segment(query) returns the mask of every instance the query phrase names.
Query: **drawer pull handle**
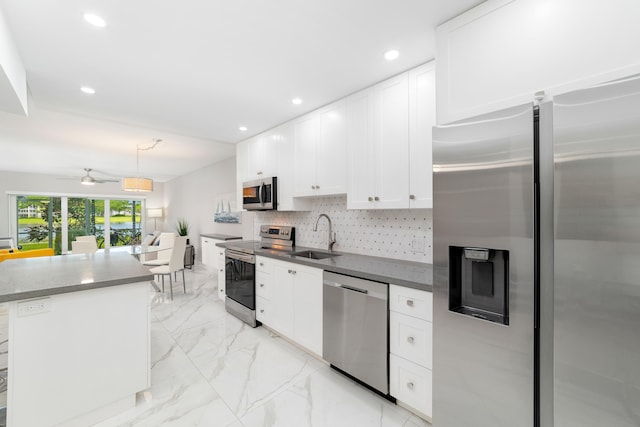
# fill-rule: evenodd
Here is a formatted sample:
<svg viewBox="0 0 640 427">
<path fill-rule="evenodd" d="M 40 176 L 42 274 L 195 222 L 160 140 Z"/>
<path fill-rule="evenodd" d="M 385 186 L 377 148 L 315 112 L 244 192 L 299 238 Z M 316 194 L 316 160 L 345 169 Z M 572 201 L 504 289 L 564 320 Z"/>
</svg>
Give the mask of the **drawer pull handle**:
<svg viewBox="0 0 640 427">
<path fill-rule="evenodd" d="M 263 313 L 264 313 L 264 309 L 261 309 L 260 312 Z"/>
<path fill-rule="evenodd" d="M 290 270 L 289 268 L 288 273 L 291 274 L 292 272 L 291 268 Z"/>
<path fill-rule="evenodd" d="M 414 383 L 412 382 L 408 382 L 407 384 L 407 388 L 410 388 L 408 389 L 413 390 L 414 386 Z"/>
<path fill-rule="evenodd" d="M 412 300 L 407 300 L 406 302 L 407 306 L 412 307 L 414 306 L 414 301 Z"/>
<path fill-rule="evenodd" d="M 260 287 L 264 287 L 264 284 L 260 284 Z"/>
<path fill-rule="evenodd" d="M 410 336 L 408 337 L 407 338 L 407 342 L 413 344 L 414 342 L 414 337 Z"/>
<path fill-rule="evenodd" d="M 262 262 L 258 265 L 263 266 L 264 266 L 264 262 L 263 264 Z"/>
</svg>

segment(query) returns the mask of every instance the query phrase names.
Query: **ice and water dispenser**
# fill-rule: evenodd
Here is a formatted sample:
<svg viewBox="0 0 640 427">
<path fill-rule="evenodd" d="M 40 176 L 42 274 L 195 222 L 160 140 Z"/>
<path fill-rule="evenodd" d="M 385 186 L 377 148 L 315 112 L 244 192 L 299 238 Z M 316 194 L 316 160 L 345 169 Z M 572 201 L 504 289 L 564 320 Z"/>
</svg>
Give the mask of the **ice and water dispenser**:
<svg viewBox="0 0 640 427">
<path fill-rule="evenodd" d="M 506 325 L 509 324 L 508 300 L 509 290 L 509 252 L 504 250 L 485 248 L 449 246 L 450 271 L 449 290 L 449 310 L 463 314 Z"/>
</svg>

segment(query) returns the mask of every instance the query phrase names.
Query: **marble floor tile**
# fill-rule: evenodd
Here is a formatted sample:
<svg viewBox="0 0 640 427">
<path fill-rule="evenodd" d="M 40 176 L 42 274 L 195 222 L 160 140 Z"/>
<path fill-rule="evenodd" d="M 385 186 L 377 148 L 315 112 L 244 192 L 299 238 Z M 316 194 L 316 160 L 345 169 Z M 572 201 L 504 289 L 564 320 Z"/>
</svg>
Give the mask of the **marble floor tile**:
<svg viewBox="0 0 640 427">
<path fill-rule="evenodd" d="M 152 306 L 154 318 L 162 323 L 169 332 L 173 334 L 179 334 L 183 331 L 203 324 L 213 322 L 227 315 L 223 302 L 211 297 L 205 297 L 198 299 L 192 299 L 180 297 L 174 295 L 174 300 Z"/>
<path fill-rule="evenodd" d="M 430 427 L 433 425 L 432 424 L 421 418 L 414 415 L 411 415 L 408 420 L 407 420 L 403 426 L 404 427 Z"/>
<path fill-rule="evenodd" d="M 209 381 L 227 403 L 237 416 L 241 416 L 283 391 L 301 379 L 318 369 L 319 365 L 308 358 L 290 348 L 280 339 L 272 337 L 266 338 L 268 334 L 263 334 L 265 339 L 257 340 L 251 345 L 232 352 L 222 358 L 193 358 L 194 362 Z"/>
<path fill-rule="evenodd" d="M 177 343 L 190 358 L 194 360 L 212 360 L 227 356 L 230 352 L 253 346 L 257 340 L 262 339 L 262 335 L 259 329 L 252 328 L 243 322 L 232 316 L 225 315 L 214 321 L 187 328 L 183 328 L 180 332 L 173 334 Z"/>
<path fill-rule="evenodd" d="M 367 427 L 373 426 L 390 427 L 403 427 L 409 418 L 409 413 L 356 384 L 342 375 L 326 367 L 315 372 L 301 379 L 276 396 L 256 408 L 241 418 L 242 426 L 247 427 Z"/>
<path fill-rule="evenodd" d="M 237 421 L 237 419 L 225 403 L 210 385 L 210 384 L 201 377 L 197 378 L 179 375 L 153 381 L 150 389 L 137 395 L 136 407 L 118 416 L 99 424 L 98 427 L 127 426 L 226 426 Z"/>
</svg>

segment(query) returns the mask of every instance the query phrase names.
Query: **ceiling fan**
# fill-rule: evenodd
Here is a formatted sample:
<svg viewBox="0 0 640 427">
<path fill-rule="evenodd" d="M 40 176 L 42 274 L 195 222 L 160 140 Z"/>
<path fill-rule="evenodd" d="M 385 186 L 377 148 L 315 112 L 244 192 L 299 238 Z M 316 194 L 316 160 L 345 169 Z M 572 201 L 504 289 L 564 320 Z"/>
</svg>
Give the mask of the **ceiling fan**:
<svg viewBox="0 0 640 427">
<path fill-rule="evenodd" d="M 91 175 L 92 168 L 84 168 L 86 175 L 80 177 L 80 183 L 84 185 L 94 185 L 97 183 L 116 182 L 120 181 L 116 179 L 110 179 L 96 178 Z M 67 178 L 57 178 L 60 179 L 78 179 L 78 177 L 69 177 Z"/>
<path fill-rule="evenodd" d="M 97 179 L 90 175 L 90 172 L 93 170 L 90 168 L 84 168 L 85 172 L 86 170 L 86 175 L 81 178 L 80 182 L 84 185 L 94 185 L 97 183 L 115 182 L 119 182 L 119 180 L 109 179 Z"/>
</svg>

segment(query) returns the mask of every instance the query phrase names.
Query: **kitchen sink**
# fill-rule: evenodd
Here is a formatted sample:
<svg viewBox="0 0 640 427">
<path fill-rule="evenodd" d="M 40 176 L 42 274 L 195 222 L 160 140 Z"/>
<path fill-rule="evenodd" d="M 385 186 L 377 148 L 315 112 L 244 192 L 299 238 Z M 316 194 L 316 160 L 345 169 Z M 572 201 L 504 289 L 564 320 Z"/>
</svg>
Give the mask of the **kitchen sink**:
<svg viewBox="0 0 640 427">
<path fill-rule="evenodd" d="M 309 250 L 304 250 L 306 251 L 294 252 L 291 255 L 299 257 L 307 258 L 312 259 L 317 259 L 317 260 L 335 257 L 340 255 L 341 254 L 337 254 L 317 251 Z"/>
</svg>

